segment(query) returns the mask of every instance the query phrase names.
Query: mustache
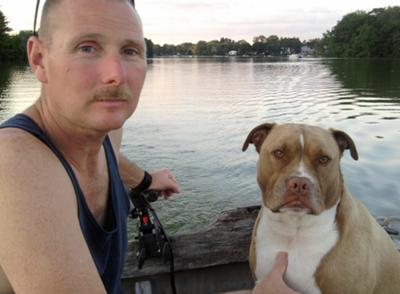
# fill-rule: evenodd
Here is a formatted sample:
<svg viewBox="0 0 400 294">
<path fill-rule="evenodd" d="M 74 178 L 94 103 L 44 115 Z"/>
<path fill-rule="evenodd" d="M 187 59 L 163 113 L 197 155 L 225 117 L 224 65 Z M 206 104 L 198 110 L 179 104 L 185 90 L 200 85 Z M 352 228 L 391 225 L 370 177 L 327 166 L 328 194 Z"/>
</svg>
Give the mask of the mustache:
<svg viewBox="0 0 400 294">
<path fill-rule="evenodd" d="M 133 94 L 128 91 L 124 89 L 118 88 L 107 88 L 103 90 L 96 90 L 93 95 L 93 99 L 96 101 L 110 100 L 110 98 L 114 98 L 116 100 L 126 100 L 128 101 L 133 99 Z"/>
</svg>

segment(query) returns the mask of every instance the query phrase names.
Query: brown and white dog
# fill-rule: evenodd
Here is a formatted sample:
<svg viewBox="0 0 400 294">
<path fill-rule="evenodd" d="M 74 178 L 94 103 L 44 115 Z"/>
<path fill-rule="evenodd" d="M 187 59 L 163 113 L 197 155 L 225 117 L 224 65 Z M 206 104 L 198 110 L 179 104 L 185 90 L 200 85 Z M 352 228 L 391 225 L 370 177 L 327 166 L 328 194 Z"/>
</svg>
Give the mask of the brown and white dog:
<svg viewBox="0 0 400 294">
<path fill-rule="evenodd" d="M 284 279 L 289 286 L 302 293 L 312 294 L 316 293 L 331 294 L 364 294 L 369 293 L 400 294 L 400 256 L 388 234 L 377 223 L 363 204 L 352 196 L 345 188 L 340 167 L 340 158 L 345 150 L 349 149 L 353 159 L 358 160 L 358 155 L 354 142 L 346 133 L 336 130 L 327 130 L 313 126 L 297 124 L 262 124 L 250 132 L 243 146 L 243 152 L 253 143 L 259 155 L 257 180 L 262 193 L 262 206 L 254 227 L 250 251 L 250 266 L 256 280 L 262 279 L 271 269 L 274 258 L 279 251 L 288 251 L 289 263 Z"/>
</svg>

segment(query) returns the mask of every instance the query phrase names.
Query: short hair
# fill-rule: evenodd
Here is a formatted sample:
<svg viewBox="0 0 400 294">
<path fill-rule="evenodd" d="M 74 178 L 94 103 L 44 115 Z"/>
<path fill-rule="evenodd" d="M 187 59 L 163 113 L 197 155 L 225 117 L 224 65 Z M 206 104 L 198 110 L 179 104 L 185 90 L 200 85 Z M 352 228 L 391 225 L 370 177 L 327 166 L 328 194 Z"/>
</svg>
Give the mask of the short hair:
<svg viewBox="0 0 400 294">
<path fill-rule="evenodd" d="M 38 36 L 42 39 L 47 41 L 51 44 L 50 22 L 49 18 L 51 10 L 55 7 L 63 1 L 64 0 L 46 0 L 43 6 L 42 11 L 38 33 Z"/>
<path fill-rule="evenodd" d="M 52 40 L 51 36 L 51 29 L 52 25 L 50 19 L 50 14 L 53 9 L 63 1 L 72 1 L 70 0 L 46 0 L 43 6 L 42 11 L 40 22 L 40 27 L 38 31 L 38 36 L 43 40 L 50 45 Z M 133 0 L 110 0 L 108 1 L 114 1 L 127 2 L 130 3 L 135 9 L 135 1 Z M 139 18 L 140 24 L 141 22 Z"/>
</svg>

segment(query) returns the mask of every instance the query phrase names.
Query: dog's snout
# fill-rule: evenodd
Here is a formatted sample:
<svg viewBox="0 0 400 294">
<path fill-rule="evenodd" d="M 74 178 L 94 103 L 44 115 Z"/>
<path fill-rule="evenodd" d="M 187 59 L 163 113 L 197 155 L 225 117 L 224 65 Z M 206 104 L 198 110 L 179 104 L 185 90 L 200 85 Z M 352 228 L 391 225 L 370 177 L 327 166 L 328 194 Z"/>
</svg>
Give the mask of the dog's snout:
<svg viewBox="0 0 400 294">
<path fill-rule="evenodd" d="M 298 177 L 294 176 L 294 177 L 289 178 L 287 182 L 287 187 L 290 192 L 297 195 L 302 196 L 308 196 L 309 193 L 311 188 L 311 184 L 310 180 L 304 177 Z"/>
</svg>

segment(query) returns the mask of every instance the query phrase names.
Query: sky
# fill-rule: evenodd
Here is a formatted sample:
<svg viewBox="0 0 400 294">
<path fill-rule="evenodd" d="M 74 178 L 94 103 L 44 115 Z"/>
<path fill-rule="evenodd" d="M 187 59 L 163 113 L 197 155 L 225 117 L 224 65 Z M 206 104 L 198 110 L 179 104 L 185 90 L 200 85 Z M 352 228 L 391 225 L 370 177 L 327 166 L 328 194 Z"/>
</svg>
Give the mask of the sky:
<svg viewBox="0 0 400 294">
<path fill-rule="evenodd" d="M 322 37 L 322 34 L 331 29 L 345 14 L 359 10 L 369 11 L 374 8 L 400 5 L 399 0 L 335 0 L 331 1 L 315 0 L 277 0 L 273 1 L 267 0 L 163 0 L 135 0 L 137 9 L 143 21 L 145 37 L 150 39 L 157 44 L 179 44 L 185 42 L 195 43 L 200 40 L 208 41 L 225 37 L 238 41 L 242 39 L 252 43 L 253 37 L 260 35 L 269 36 L 274 34 L 280 37 L 297 37 L 303 40 Z M 15 31 L 32 29 L 36 0 L 0 0 L 0 9 L 9 21 L 9 26 Z"/>
</svg>

